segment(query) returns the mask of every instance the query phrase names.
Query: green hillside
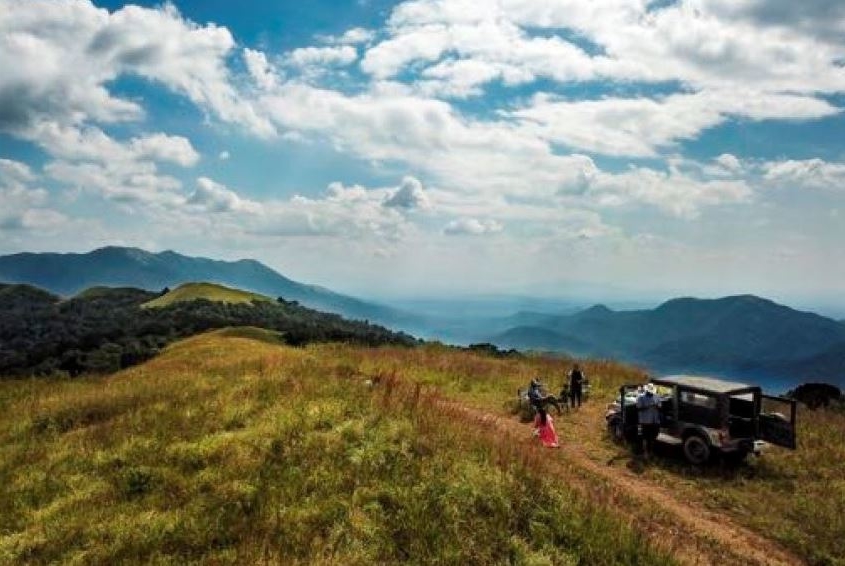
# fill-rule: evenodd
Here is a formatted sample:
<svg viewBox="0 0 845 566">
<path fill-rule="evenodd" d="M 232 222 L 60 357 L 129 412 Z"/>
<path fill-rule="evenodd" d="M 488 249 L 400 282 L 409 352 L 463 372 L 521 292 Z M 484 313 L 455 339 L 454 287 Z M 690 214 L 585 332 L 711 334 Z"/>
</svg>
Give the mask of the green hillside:
<svg viewBox="0 0 845 566">
<path fill-rule="evenodd" d="M 159 308 L 169 306 L 176 303 L 202 299 L 214 302 L 237 304 L 251 303 L 257 301 L 273 302 L 273 300 L 267 296 L 231 288 L 221 285 L 210 283 L 195 283 L 184 284 L 151 301 L 143 304 L 143 308 Z"/>
</svg>

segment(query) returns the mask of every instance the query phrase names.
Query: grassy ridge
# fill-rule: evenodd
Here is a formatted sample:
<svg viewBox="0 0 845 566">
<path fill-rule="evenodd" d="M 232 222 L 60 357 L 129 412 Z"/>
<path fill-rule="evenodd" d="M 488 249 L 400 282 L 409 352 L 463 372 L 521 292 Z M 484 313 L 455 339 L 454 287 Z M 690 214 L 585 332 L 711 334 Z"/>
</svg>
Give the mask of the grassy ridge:
<svg viewBox="0 0 845 566">
<path fill-rule="evenodd" d="M 409 365 L 441 359 L 430 380 L 448 379 L 481 398 L 493 397 L 489 382 L 477 390 L 456 377 L 485 367 L 488 373 L 538 370 L 537 360 L 501 361 L 439 349 L 365 349 L 343 346 L 280 347 L 270 333 L 228 330 L 195 337 L 169 347 L 162 357 L 109 378 L 0 382 L 0 562 L 250 563 L 254 562 L 370 564 L 409 561 L 420 563 L 613 564 L 655 564 L 669 561 L 648 548 L 623 522 L 577 498 L 566 486 L 549 484 L 525 461 L 467 432 L 468 426 L 417 405 L 413 391 L 370 390 L 364 383 L 364 375 L 388 375 L 404 351 Z"/>
<path fill-rule="evenodd" d="M 663 561 L 608 514 L 591 510 L 564 486 L 549 484 L 526 462 L 479 437 L 469 438 L 470 425 L 419 409 L 405 392 L 386 399 L 361 385 L 365 378 L 400 379 L 435 386 L 451 396 L 500 415 L 517 388 L 539 374 L 554 390 L 570 364 L 541 357 L 500 358 L 438 346 L 365 348 L 327 343 L 300 348 L 278 347 L 278 336 L 258 329 L 231 329 L 193 338 L 169 348 L 162 357 L 113 377 L 0 383 L 0 561 L 100 560 L 157 561 L 211 560 L 247 562 L 265 557 L 282 562 L 395 562 L 411 557 L 422 562 L 571 562 L 578 555 L 587 563 Z M 641 471 L 644 479 L 668 486 L 681 500 L 698 501 L 787 545 L 813 564 L 844 564 L 845 486 L 840 464 L 845 455 L 845 415 L 833 411 L 799 412 L 799 451 L 777 450 L 738 469 L 694 468 L 668 457 Z M 585 410 L 597 412 L 621 382 L 636 382 L 644 378 L 638 370 L 608 362 L 586 362 L 594 397 Z M 598 416 L 595 428 L 580 432 L 592 458 L 601 463 L 626 452 L 604 438 Z M 574 433 L 565 415 L 557 420 L 565 448 Z"/>
<path fill-rule="evenodd" d="M 159 308 L 169 306 L 175 303 L 203 299 L 210 301 L 234 304 L 250 303 L 254 301 L 265 302 L 272 302 L 272 298 L 262 295 L 211 283 L 185 283 L 161 296 L 142 305 L 145 308 Z"/>
</svg>

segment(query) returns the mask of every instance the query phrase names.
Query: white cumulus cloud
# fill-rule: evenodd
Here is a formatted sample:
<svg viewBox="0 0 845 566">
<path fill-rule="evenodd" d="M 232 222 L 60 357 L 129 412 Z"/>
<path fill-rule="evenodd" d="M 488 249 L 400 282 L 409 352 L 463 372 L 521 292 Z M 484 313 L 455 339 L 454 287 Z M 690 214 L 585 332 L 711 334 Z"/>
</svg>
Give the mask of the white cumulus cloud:
<svg viewBox="0 0 845 566">
<path fill-rule="evenodd" d="M 49 207 L 49 193 L 45 190 L 32 185 L 38 178 L 26 164 L 10 159 L 0 158 L 0 231 L 52 230 L 59 227 L 67 222 L 67 216 Z"/>
<path fill-rule="evenodd" d="M 481 235 L 499 232 L 503 230 L 503 225 L 495 220 L 482 220 L 466 217 L 453 220 L 448 223 L 444 229 L 444 233 L 450 235 Z"/>
<path fill-rule="evenodd" d="M 260 135 L 272 135 L 272 128 L 233 87 L 226 59 L 236 45 L 228 29 L 211 24 L 200 26 L 183 18 L 171 3 L 152 9 L 130 5 L 113 12 L 95 7 L 89 0 L 0 0 L 0 112 L 0 129 L 9 132 L 26 132 L 32 124 L 43 120 L 69 124 L 138 120 L 144 113 L 139 103 L 111 94 L 109 84 L 122 75 L 136 75 L 162 85 L 185 96 L 202 109 L 225 121 L 239 123 Z"/>
<path fill-rule="evenodd" d="M 261 211 L 261 205 L 254 201 L 242 198 L 235 192 L 225 186 L 206 177 L 197 178 L 196 188 L 187 200 L 187 204 L 196 206 L 213 213 L 226 212 L 248 212 L 252 213 Z"/>
<path fill-rule="evenodd" d="M 315 66 L 342 66 L 352 64 L 357 58 L 357 51 L 354 47 L 347 45 L 332 47 L 306 47 L 293 50 L 290 54 L 289 59 L 292 64 L 302 67 Z"/>
<path fill-rule="evenodd" d="M 845 163 L 830 162 L 817 158 L 805 160 L 788 160 L 767 162 L 762 165 L 764 179 L 771 184 L 796 188 L 827 189 L 845 190 Z"/>
<path fill-rule="evenodd" d="M 410 176 L 405 176 L 400 185 L 384 202 L 384 206 L 389 207 L 409 210 L 416 209 L 428 209 L 431 205 L 430 201 L 424 190 L 422 183 L 417 179 Z"/>
</svg>

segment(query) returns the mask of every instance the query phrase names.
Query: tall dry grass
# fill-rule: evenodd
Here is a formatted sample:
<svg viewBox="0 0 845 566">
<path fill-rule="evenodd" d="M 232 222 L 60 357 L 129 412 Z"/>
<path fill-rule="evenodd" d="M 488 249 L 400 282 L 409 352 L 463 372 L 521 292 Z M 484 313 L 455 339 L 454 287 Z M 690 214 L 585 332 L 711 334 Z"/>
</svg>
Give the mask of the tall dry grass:
<svg viewBox="0 0 845 566">
<path fill-rule="evenodd" d="M 575 492 L 545 478 L 532 453 L 473 433 L 472 425 L 433 409 L 424 385 L 435 384 L 450 392 L 463 392 L 476 403 L 492 402 L 528 374 L 560 368 L 547 360 L 532 359 L 504 362 L 442 349 L 364 349 L 333 345 L 297 349 L 275 345 L 272 337 L 254 329 L 211 333 L 176 344 L 154 361 L 113 376 L 70 380 L 37 380 L 0 383 L 0 563 L 295 563 L 654 564 L 670 560 L 652 549 L 620 519 L 594 507 Z"/>
<path fill-rule="evenodd" d="M 641 472 L 644 479 L 661 485 L 676 493 L 679 500 L 689 500 L 727 514 L 739 522 L 785 545 L 812 565 L 845 565 L 845 413 L 834 410 L 811 410 L 799 405 L 798 426 L 798 449 L 793 451 L 772 447 L 762 458 L 751 458 L 742 466 L 713 465 L 705 468 L 687 465 L 679 454 L 671 452 Z M 445 395 L 492 413 L 505 414 L 510 408 L 518 387 L 525 387 L 531 378 L 540 376 L 553 393 L 559 389 L 573 360 L 537 356 L 502 358 L 435 345 L 412 349 L 394 348 L 364 350 L 338 345 L 316 347 L 352 374 L 395 376 L 436 388 Z M 621 383 L 642 383 L 647 376 L 642 370 L 607 360 L 579 360 L 591 382 L 591 404 L 602 406 L 616 395 Z M 628 451 L 613 444 L 604 432 L 598 415 L 594 427 L 583 440 L 591 457 L 602 462 L 617 458 L 624 460 Z M 566 429 L 565 417 L 558 425 Z"/>
</svg>

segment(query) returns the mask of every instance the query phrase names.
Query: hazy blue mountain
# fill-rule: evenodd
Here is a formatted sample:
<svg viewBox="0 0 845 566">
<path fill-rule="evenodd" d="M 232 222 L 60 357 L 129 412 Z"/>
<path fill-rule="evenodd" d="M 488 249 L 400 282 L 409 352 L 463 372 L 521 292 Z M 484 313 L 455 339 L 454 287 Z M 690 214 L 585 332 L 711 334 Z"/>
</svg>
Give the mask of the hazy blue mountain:
<svg viewBox="0 0 845 566">
<path fill-rule="evenodd" d="M 520 295 L 482 294 L 472 296 L 462 295 L 436 297 L 394 298 L 386 301 L 390 304 L 402 310 L 425 314 L 434 318 L 447 320 L 452 319 L 464 320 L 497 319 L 533 313 L 543 316 L 554 314 L 571 314 L 589 305 L 590 301 Z"/>
<path fill-rule="evenodd" d="M 518 348 L 522 345 L 528 343 L 532 344 L 532 349 L 543 351 L 560 351 L 575 352 L 583 350 L 588 346 L 581 341 L 546 328 L 531 326 L 519 326 L 510 329 L 496 336 L 496 345 L 503 348 Z"/>
<path fill-rule="evenodd" d="M 93 286 L 127 286 L 156 291 L 188 282 L 202 281 L 221 284 L 301 303 L 310 308 L 340 314 L 349 318 L 370 320 L 392 325 L 404 325 L 414 317 L 398 310 L 339 294 L 318 286 L 304 284 L 291 280 L 256 260 L 223 261 L 187 256 L 171 251 L 152 253 L 136 248 L 106 247 L 87 253 L 21 253 L 0 257 L 0 281 L 30 284 L 64 296 L 70 296 Z"/>
<path fill-rule="evenodd" d="M 530 311 L 521 311 L 507 317 L 501 318 L 496 321 L 499 326 L 506 326 L 507 328 L 516 327 L 541 327 L 548 328 L 554 325 L 555 320 L 557 320 L 562 314 L 552 314 Z M 572 312 L 578 312 L 577 309 Z"/>
<path fill-rule="evenodd" d="M 740 375 L 810 377 L 836 383 L 845 383 L 845 324 L 813 313 L 802 312 L 750 294 L 710 300 L 683 298 L 670 300 L 651 310 L 617 311 L 598 305 L 574 314 L 541 319 L 539 326 L 550 333 L 528 332 L 519 326 L 490 338 L 491 343 L 508 347 L 562 351 L 575 354 L 618 358 L 644 364 L 658 371 L 711 371 Z M 554 348 L 554 334 L 561 338 Z"/>
<path fill-rule="evenodd" d="M 577 312 L 585 305 L 572 300 L 518 295 L 500 295 L 480 294 L 476 296 L 461 295 L 438 297 L 402 298 L 384 299 L 389 305 L 402 311 L 414 313 L 414 317 L 399 322 L 395 327 L 425 339 L 441 341 L 457 345 L 467 345 L 484 341 L 488 337 L 518 326 L 542 326 L 537 320 L 545 321 L 560 314 Z"/>
<path fill-rule="evenodd" d="M 759 367 L 755 369 L 762 374 L 796 376 L 801 383 L 819 381 L 833 383 L 845 388 L 845 341 L 832 346 L 821 353 L 800 360 L 775 360 L 766 362 Z M 830 376 L 838 376 L 838 380 Z"/>
</svg>

